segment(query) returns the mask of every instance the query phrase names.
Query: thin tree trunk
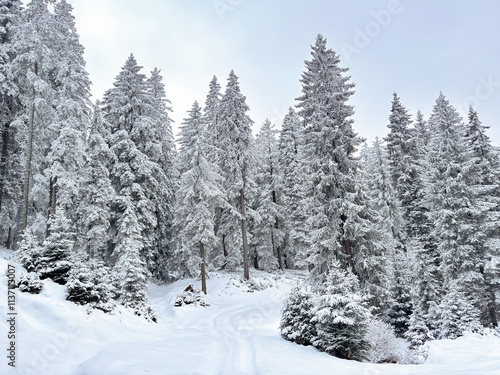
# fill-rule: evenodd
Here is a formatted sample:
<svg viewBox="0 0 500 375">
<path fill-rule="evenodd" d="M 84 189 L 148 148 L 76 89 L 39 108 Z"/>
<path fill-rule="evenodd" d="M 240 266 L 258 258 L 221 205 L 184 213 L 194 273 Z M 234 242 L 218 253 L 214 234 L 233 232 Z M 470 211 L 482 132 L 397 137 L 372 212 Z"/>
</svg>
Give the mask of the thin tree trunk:
<svg viewBox="0 0 500 375">
<path fill-rule="evenodd" d="M 273 252 L 276 248 L 277 257 L 278 259 L 279 269 L 282 270 L 284 269 L 283 258 L 282 253 L 282 249 L 281 245 L 280 245 L 275 248 L 275 243 L 274 236 L 273 234 L 272 236 L 272 240 Z M 272 194 L 273 203 L 277 204 L 276 191 L 274 190 L 273 189 Z M 275 223 L 274 227 L 276 230 L 279 229 L 279 221 L 277 217 L 275 219 Z"/>
<path fill-rule="evenodd" d="M 341 224 L 341 232 L 344 237 L 344 245 L 347 262 L 353 273 L 355 274 L 355 270 L 354 265 L 352 254 L 352 248 L 350 239 L 348 238 L 347 237 L 346 232 L 345 234 L 344 224 L 347 219 L 347 218 L 343 213 L 341 216 L 342 223 Z"/>
<path fill-rule="evenodd" d="M 355 273 L 354 265 L 352 255 L 351 241 L 347 238 L 344 239 L 345 252 L 347 257 L 347 261 L 353 273 Z"/>
<path fill-rule="evenodd" d="M 205 259 L 205 252 L 204 245 L 201 241 L 200 243 L 200 247 L 201 267 L 201 274 L 202 290 L 205 295 L 207 294 L 206 278 Z"/>
<path fill-rule="evenodd" d="M 29 125 L 28 145 L 27 154 L 27 158 L 25 172 L 25 176 L 23 196 L 23 205 L 21 218 L 22 220 L 22 226 L 21 228 L 23 234 L 27 226 L 28 202 L 30 184 L 31 174 L 31 168 L 33 148 L 34 119 L 35 115 L 35 106 L 34 102 L 35 96 L 34 94 L 30 112 Z M 37 70 L 35 64 L 35 75 Z"/>
<path fill-rule="evenodd" d="M 51 223 L 50 221 L 52 208 L 53 190 L 53 180 L 51 177 L 49 180 L 49 201 L 47 211 L 47 216 L 46 235 L 46 239 L 50 234 L 50 227 Z"/>
<path fill-rule="evenodd" d="M 90 241 L 87 237 L 87 244 L 86 248 L 87 256 L 87 261 L 90 261 L 91 257 L 91 250 Z M 87 229 L 87 233 L 89 233 L 92 228 L 91 224 L 89 224 Z"/>
<path fill-rule="evenodd" d="M 247 242 L 246 215 L 245 202 L 244 189 L 240 189 L 240 197 L 241 213 L 242 217 L 241 222 L 242 229 L 243 247 L 244 274 L 244 278 L 248 280 L 249 278 L 249 267 L 248 246 Z"/>
<path fill-rule="evenodd" d="M 57 196 L 57 176 L 53 178 L 52 177 L 50 178 L 49 187 L 49 203 L 48 210 L 47 223 L 46 236 L 47 238 L 50 234 L 50 219 L 55 217 L 56 212 Z"/>
<path fill-rule="evenodd" d="M 222 242 L 223 252 L 224 258 L 227 258 L 228 256 L 228 252 L 226 246 L 226 234 L 223 234 L 222 237 Z"/>
<path fill-rule="evenodd" d="M 4 129 L 2 133 L 2 150 L 0 160 L 0 212 L 2 207 L 4 187 L 5 183 L 5 179 L 7 160 L 8 143 L 9 139 L 9 133 L 10 121 L 5 124 Z"/>
</svg>

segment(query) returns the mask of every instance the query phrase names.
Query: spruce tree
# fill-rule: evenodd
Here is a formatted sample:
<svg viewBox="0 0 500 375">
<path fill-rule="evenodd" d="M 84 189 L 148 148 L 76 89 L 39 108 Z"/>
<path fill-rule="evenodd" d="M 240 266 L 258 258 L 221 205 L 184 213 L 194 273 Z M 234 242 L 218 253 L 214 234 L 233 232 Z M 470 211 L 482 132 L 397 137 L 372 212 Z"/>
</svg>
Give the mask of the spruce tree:
<svg viewBox="0 0 500 375">
<path fill-rule="evenodd" d="M 312 340 L 316 335 L 315 325 L 311 322 L 314 316 L 315 296 L 307 285 L 303 285 L 295 288 L 288 294 L 283 306 L 280 324 L 280 328 L 281 336 L 286 340 L 302 345 L 312 345 Z"/>
<path fill-rule="evenodd" d="M 302 96 L 298 98 L 299 115 L 302 117 L 305 130 L 304 155 L 305 169 L 307 173 L 305 177 L 306 182 L 304 208 L 309 214 L 307 224 L 310 231 L 311 244 L 307 260 L 310 267 L 314 267 L 314 275 L 319 276 L 326 272 L 328 263 L 333 257 L 337 257 L 354 270 L 353 253 L 353 244 L 354 220 L 350 214 L 356 212 L 354 200 L 357 189 L 356 173 L 359 167 L 359 161 L 355 155 L 361 140 L 353 130 L 351 117 L 355 111 L 348 101 L 354 92 L 354 84 L 349 82 L 350 77 L 345 75 L 348 69 L 339 67 L 340 61 L 338 55 L 326 46 L 326 39 L 319 34 L 311 51 L 312 59 L 306 62 L 306 70 L 302 75 Z"/>
<path fill-rule="evenodd" d="M 137 63 L 133 55 L 130 55 L 114 83 L 114 87 L 105 93 L 103 104 L 104 119 L 111 124 L 111 134 L 109 141 L 111 151 L 115 154 L 116 160 L 110 171 L 112 185 L 116 193 L 116 203 L 112 205 L 111 229 L 114 243 L 117 247 L 117 223 L 128 207 L 122 202 L 130 200 L 137 219 L 141 227 L 140 240 L 142 244 L 140 255 L 150 272 L 157 276 L 157 264 L 163 264 L 158 247 L 158 219 L 157 208 L 158 200 L 162 200 L 164 193 L 168 194 L 168 188 L 163 192 L 161 183 L 166 183 L 166 176 L 158 161 L 161 157 L 162 147 L 157 136 L 155 121 L 153 117 L 155 100 L 149 89 L 145 76 L 140 73 L 141 68 Z"/>
<path fill-rule="evenodd" d="M 370 313 L 361 296 L 357 278 L 350 270 L 345 270 L 338 260 L 333 259 L 330 264 L 328 272 L 316 303 L 314 316 L 311 321 L 316 325 L 316 335 L 312 340 L 312 344 L 320 350 L 337 357 L 345 359 L 362 360 L 370 346 L 365 337 L 367 332 Z"/>
<path fill-rule="evenodd" d="M 56 283 L 64 285 L 68 280 L 74 261 L 74 253 L 73 248 L 74 242 L 73 238 L 74 234 L 71 230 L 69 221 L 62 207 L 58 207 L 55 214 L 48 220 L 51 227 L 51 232 L 45 239 L 40 250 L 40 255 L 36 270 L 42 279 L 50 278 Z"/>
<path fill-rule="evenodd" d="M 86 153 L 86 163 L 82 180 L 81 202 L 79 208 L 79 222 L 82 239 L 78 243 L 87 254 L 89 258 L 94 258 L 105 260 L 108 254 L 110 219 L 111 221 L 111 205 L 114 192 L 110 179 L 109 167 L 115 162 L 115 156 L 111 151 L 106 141 L 109 137 L 109 124 L 106 123 L 102 115 L 99 101 L 95 106 L 91 125 L 89 138 L 87 142 Z"/>
<path fill-rule="evenodd" d="M 177 168 L 181 174 L 179 184 L 179 188 L 176 195 L 175 214 L 175 227 L 178 239 L 178 248 L 175 256 L 186 270 L 187 275 L 192 277 L 201 274 L 203 292 L 207 294 L 206 283 L 206 270 L 208 255 L 216 242 L 216 237 L 214 231 L 214 216 L 215 208 L 222 205 L 221 177 L 218 173 L 217 168 L 208 160 L 208 143 L 204 119 L 199 105 L 196 101 L 189 112 L 189 117 L 185 119 L 181 127 L 178 141 L 180 146 Z"/>
<path fill-rule="evenodd" d="M 256 168 L 255 182 L 258 190 L 256 210 L 258 221 L 254 233 L 256 244 L 256 258 L 255 263 L 261 269 L 268 270 L 272 270 L 277 268 L 284 269 L 283 247 L 284 235 L 283 229 L 284 211 L 279 201 L 278 172 L 278 161 L 276 135 L 276 131 L 270 121 L 266 119 L 259 132 L 256 138 L 255 147 Z"/>
<path fill-rule="evenodd" d="M 481 230 L 485 231 L 485 240 L 483 258 L 483 262 L 479 265 L 480 271 L 485 277 L 488 289 L 485 293 L 490 294 L 489 301 L 486 306 L 481 306 L 481 320 L 485 326 L 497 326 L 500 306 L 500 192 L 500 154 L 492 145 L 486 132 L 488 128 L 482 124 L 476 111 L 470 106 L 468 120 L 466 127 L 466 142 L 471 165 L 471 184 L 476 193 L 479 204 L 486 208 L 480 221 Z"/>
<path fill-rule="evenodd" d="M 438 239 L 437 248 L 440 258 L 440 272 L 443 278 L 443 285 L 447 295 L 456 289 L 456 293 L 470 299 L 477 308 L 488 304 L 485 299 L 487 285 L 483 275 L 480 271 L 479 265 L 483 260 L 482 250 L 485 242 L 485 234 L 481 224 L 481 219 L 484 214 L 484 210 L 472 185 L 471 177 L 472 170 L 465 140 L 465 129 L 460 117 L 454 108 L 444 96 L 440 94 L 433 109 L 432 115 L 429 121 L 433 133 L 428 156 L 428 170 L 426 176 L 428 186 L 427 191 L 428 206 L 433 208 L 430 213 L 430 217 L 433 223 L 433 236 Z M 446 297 L 440 306 L 441 315 L 446 314 Z"/>
<path fill-rule="evenodd" d="M 172 256 L 173 250 L 171 246 L 172 241 L 173 209 L 178 178 L 178 173 L 175 167 L 176 150 L 172 130 L 173 121 L 168 114 L 173 111 L 170 106 L 171 102 L 166 98 L 165 87 L 160 71 L 155 67 L 147 81 L 148 90 L 152 97 L 152 111 L 151 116 L 154 122 L 153 137 L 148 140 L 149 145 L 146 154 L 153 162 L 159 165 L 161 172 L 155 175 L 157 181 L 154 187 L 155 191 L 153 197 L 156 208 L 157 224 L 155 236 L 157 245 L 157 249 L 153 254 L 151 265 L 152 274 L 160 280 L 168 279 L 169 260 Z"/>
<path fill-rule="evenodd" d="M 304 136 L 303 128 L 299 118 L 293 108 L 290 107 L 287 115 L 285 115 L 280 133 L 278 147 L 278 167 L 277 180 L 279 195 L 279 201 L 282 206 L 284 211 L 283 224 L 283 230 L 285 235 L 283 252 L 287 268 L 292 268 L 299 267 L 303 264 L 302 259 L 305 252 L 308 246 L 308 236 L 305 227 L 306 213 L 302 204 L 304 200 L 303 187 L 305 181 L 303 163 L 304 148 L 303 150 Z"/>
<path fill-rule="evenodd" d="M 19 136 L 13 123 L 17 113 L 21 110 L 20 93 L 13 63 L 18 53 L 17 38 L 21 20 L 21 12 L 20 1 L 14 0 L 1 0 L 0 5 L 0 101 L 2 105 L 0 109 L 0 237 L 0 243 L 9 248 L 13 242 L 13 238 L 17 232 L 17 216 L 21 199 L 18 181 L 22 178 L 20 174 Z"/>
<path fill-rule="evenodd" d="M 247 230 L 247 200 L 245 195 L 251 182 L 249 171 L 252 163 L 250 148 L 252 136 L 251 131 L 252 121 L 246 113 L 249 109 L 246 103 L 246 98 L 241 94 L 237 76 L 231 70 L 225 92 L 220 103 L 220 114 L 219 121 L 221 132 L 218 140 L 220 149 L 219 160 L 219 168 L 224 174 L 223 188 L 227 200 L 232 208 L 223 211 L 223 217 L 221 218 L 220 231 L 226 242 L 225 246 L 228 253 L 225 264 L 229 269 L 241 264 L 241 256 L 236 250 L 242 247 L 244 274 L 245 279 L 249 279 L 249 264 Z"/>
</svg>

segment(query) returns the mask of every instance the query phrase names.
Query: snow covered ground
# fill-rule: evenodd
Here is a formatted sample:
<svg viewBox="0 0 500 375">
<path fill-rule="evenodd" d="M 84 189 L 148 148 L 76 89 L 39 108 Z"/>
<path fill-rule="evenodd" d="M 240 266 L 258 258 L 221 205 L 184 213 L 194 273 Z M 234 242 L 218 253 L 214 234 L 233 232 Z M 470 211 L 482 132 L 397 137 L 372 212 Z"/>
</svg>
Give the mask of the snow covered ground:
<svg viewBox="0 0 500 375">
<path fill-rule="evenodd" d="M 208 295 L 205 299 L 209 307 L 173 306 L 174 299 L 190 282 L 199 288 L 199 283 L 193 280 L 182 280 L 168 286 L 150 285 L 150 301 L 157 314 L 159 324 L 149 323 L 121 309 L 112 315 L 96 311 L 88 315 L 86 307 L 77 306 L 64 300 L 64 287 L 47 281 L 40 296 L 17 292 L 17 365 L 15 369 L 10 368 L 4 355 L 0 356 L 0 374 L 77 375 L 159 374 L 221 374 L 236 375 L 240 374 L 291 375 L 352 374 L 367 375 L 390 374 L 406 375 L 413 374 L 458 374 L 487 375 L 500 374 L 500 338 L 469 335 L 453 341 L 445 340 L 431 343 L 428 360 L 422 365 L 379 365 L 341 360 L 319 352 L 311 347 L 298 346 L 280 338 L 278 327 L 282 299 L 294 284 L 297 274 L 288 273 L 280 277 L 260 273 L 256 280 L 271 287 L 250 293 L 247 286 L 240 282 L 237 274 L 225 274 L 212 275 L 208 283 Z M 7 278 L 5 274 L 8 262 L 3 252 L 0 261 L 0 334 L 3 354 L 7 346 Z M 18 276 L 23 270 L 17 265 Z"/>
</svg>

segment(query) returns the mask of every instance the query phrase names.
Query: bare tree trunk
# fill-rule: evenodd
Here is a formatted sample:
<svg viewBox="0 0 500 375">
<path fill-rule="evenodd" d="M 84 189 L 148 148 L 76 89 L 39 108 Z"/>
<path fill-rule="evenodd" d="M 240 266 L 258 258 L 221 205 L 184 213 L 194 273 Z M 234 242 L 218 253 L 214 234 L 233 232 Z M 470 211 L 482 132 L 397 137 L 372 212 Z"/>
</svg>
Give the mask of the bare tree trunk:
<svg viewBox="0 0 500 375">
<path fill-rule="evenodd" d="M 5 124 L 2 134 L 2 150 L 0 160 L 0 212 L 2 207 L 4 187 L 5 183 L 6 168 L 7 162 L 7 153 L 8 149 L 9 133 L 10 121 Z"/>
<path fill-rule="evenodd" d="M 21 218 L 22 220 L 22 225 L 21 230 L 23 234 L 27 226 L 28 202 L 30 184 L 31 174 L 31 168 L 33 148 L 34 119 L 35 115 L 35 106 L 34 101 L 31 106 L 29 125 L 28 144 L 26 165 L 25 172 L 24 186 L 23 197 L 23 205 Z"/>
<path fill-rule="evenodd" d="M 274 235 L 272 235 L 272 240 L 273 252 L 276 248 L 276 250 L 278 261 L 279 269 L 282 270 L 284 269 L 282 249 L 281 245 L 280 245 L 275 248 L 275 244 Z M 272 194 L 273 203 L 277 203 L 276 191 L 274 190 L 273 189 Z M 275 223 L 274 227 L 275 229 L 279 229 L 279 221 L 277 217 L 275 219 Z"/>
<path fill-rule="evenodd" d="M 243 245 L 243 251 L 244 271 L 244 278 L 248 280 L 249 278 L 249 268 L 248 245 L 247 243 L 246 214 L 244 190 L 243 187 L 240 191 L 240 197 L 241 213 L 242 217 L 241 222 L 242 229 Z"/>
<path fill-rule="evenodd" d="M 46 237 L 50 236 L 50 219 L 55 217 L 56 212 L 57 186 L 57 177 L 52 178 L 52 176 L 49 181 L 49 201 L 47 219 Z"/>
<path fill-rule="evenodd" d="M 347 261 L 348 264 L 351 269 L 351 270 L 355 275 L 355 271 L 354 264 L 352 254 L 352 248 L 350 239 L 347 236 L 344 229 L 344 224 L 347 219 L 347 218 L 343 213 L 341 216 L 342 223 L 341 226 L 342 231 L 341 229 L 342 234 L 344 237 L 344 243 L 345 253 Z"/>
<path fill-rule="evenodd" d="M 222 237 L 222 242 L 223 252 L 224 258 L 227 258 L 228 256 L 228 252 L 226 246 L 226 234 L 223 234 Z"/>
<path fill-rule="evenodd" d="M 201 267 L 201 274 L 202 290 L 205 295 L 207 294 L 206 278 L 205 259 L 205 252 L 204 245 L 201 241 L 200 243 L 200 247 Z"/>
</svg>

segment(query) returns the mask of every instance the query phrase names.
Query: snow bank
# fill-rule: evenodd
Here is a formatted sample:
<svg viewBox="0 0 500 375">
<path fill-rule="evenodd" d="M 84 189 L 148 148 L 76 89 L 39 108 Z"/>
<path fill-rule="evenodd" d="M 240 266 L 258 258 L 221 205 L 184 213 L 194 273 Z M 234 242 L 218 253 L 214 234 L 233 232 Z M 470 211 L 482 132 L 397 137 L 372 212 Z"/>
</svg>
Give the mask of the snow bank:
<svg viewBox="0 0 500 375">
<path fill-rule="evenodd" d="M 366 375 L 399 374 L 463 374 L 486 375 L 500 374 L 500 338 L 471 335 L 453 341 L 445 340 L 430 343 L 428 362 L 421 366 L 378 365 L 341 360 L 319 352 L 315 348 L 296 345 L 280 338 L 278 327 L 283 296 L 293 287 L 296 278 L 304 275 L 294 273 L 275 276 L 263 273 L 253 272 L 254 281 L 250 286 L 241 280 L 239 274 L 222 273 L 213 275 L 208 281 L 207 307 L 193 306 L 174 307 L 174 299 L 189 284 L 200 287 L 199 281 L 191 279 L 179 281 L 168 286 L 150 285 L 149 296 L 151 304 L 158 316 L 158 324 L 150 323 L 120 308 L 112 315 L 97 311 L 88 313 L 87 309 L 64 300 L 64 287 L 46 280 L 42 294 L 36 295 L 17 292 L 17 368 L 8 368 L 5 356 L 0 359 L 0 374 L 75 375 L 144 375 L 193 374 L 214 375 L 263 374 L 267 375 L 344 374 Z M 7 346 L 6 298 L 7 294 L 7 278 L 4 272 L 9 262 L 0 258 L 0 334 L 3 347 Z M 17 275 L 24 271 L 17 265 Z"/>
</svg>

